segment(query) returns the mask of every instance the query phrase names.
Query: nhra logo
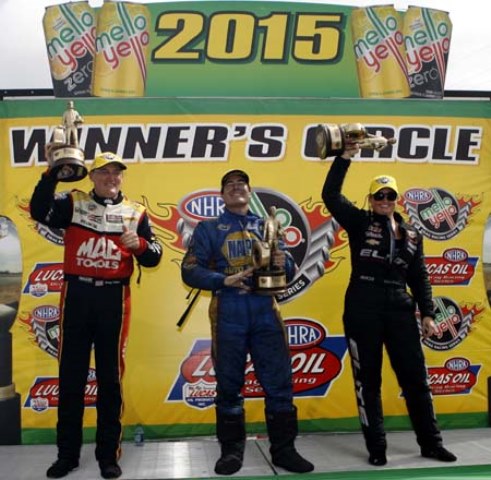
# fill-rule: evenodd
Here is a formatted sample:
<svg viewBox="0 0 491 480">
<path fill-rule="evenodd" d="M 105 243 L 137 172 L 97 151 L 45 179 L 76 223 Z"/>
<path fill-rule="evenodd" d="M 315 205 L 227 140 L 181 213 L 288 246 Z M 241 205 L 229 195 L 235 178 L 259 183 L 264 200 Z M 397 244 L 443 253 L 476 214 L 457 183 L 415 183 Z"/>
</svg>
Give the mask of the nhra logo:
<svg viewBox="0 0 491 480">
<path fill-rule="evenodd" d="M 476 317 L 484 311 L 484 308 L 478 308 L 474 306 L 470 308 L 466 306 L 462 308 L 450 298 L 446 297 L 435 297 L 434 300 L 436 314 L 435 321 L 438 330 L 437 334 L 422 340 L 425 345 L 434 350 L 442 351 L 451 349 L 457 346 L 466 338 L 469 333 L 471 324 L 476 321 Z"/>
<path fill-rule="evenodd" d="M 430 279 L 430 284 L 438 286 L 465 286 L 469 284 L 475 273 L 478 261 L 478 257 L 469 257 L 468 252 L 460 248 L 452 248 L 444 251 L 441 257 L 425 256 L 425 262 Z"/>
<path fill-rule="evenodd" d="M 296 277 L 287 286 L 287 290 L 276 298 L 282 304 L 303 293 L 329 270 L 334 268 L 334 263 L 330 257 L 330 250 L 335 250 L 347 245 L 347 239 L 339 235 L 340 231 L 336 222 L 328 215 L 322 202 L 312 203 L 310 199 L 299 204 L 283 194 L 269 189 L 253 188 L 250 204 L 251 211 L 264 219 L 272 207 L 276 207 L 276 217 L 284 232 L 284 241 L 298 268 Z M 181 200 L 177 207 L 178 221 L 173 223 L 172 215 L 167 214 L 163 220 L 149 209 L 149 215 L 155 230 L 174 228 L 181 241 L 167 242 L 170 249 L 186 249 L 196 226 L 200 221 L 215 218 L 223 212 L 224 206 L 223 200 L 218 190 L 201 190 L 188 195 Z M 166 207 L 172 212 L 172 206 Z"/>
<path fill-rule="evenodd" d="M 41 305 L 32 310 L 32 312 L 19 315 L 20 322 L 28 328 L 29 332 L 39 347 L 53 357 L 57 358 L 58 354 L 59 340 L 59 321 L 60 311 L 58 307 L 54 305 Z"/>
<path fill-rule="evenodd" d="M 443 367 L 428 367 L 428 377 L 431 390 L 433 395 L 445 395 L 470 394 L 478 379 L 478 375 L 481 365 L 471 365 L 468 359 L 461 357 L 455 357 L 446 361 Z"/>
<path fill-rule="evenodd" d="M 296 397 L 321 397 L 326 395 L 333 381 L 338 378 L 342 370 L 342 362 L 347 350 L 345 336 L 328 336 L 325 327 L 314 320 L 302 318 L 285 319 L 285 325 L 291 353 L 293 392 Z M 188 355 L 182 362 L 180 366 L 180 372 L 168 394 L 167 401 L 172 402 L 184 402 L 191 407 L 201 409 L 207 408 L 213 405 L 216 394 L 216 384 L 211 355 L 211 340 L 199 339 L 194 344 Z M 242 394 L 245 398 L 264 398 L 264 392 L 254 372 L 254 365 L 248 355 L 245 370 L 245 378 Z"/>
<path fill-rule="evenodd" d="M 403 205 L 410 218 L 411 223 L 420 231 L 420 233 L 433 240 L 440 241 L 444 241 L 454 237 L 464 229 L 468 222 L 468 218 L 471 214 L 474 208 L 481 203 L 472 200 L 466 201 L 463 198 L 457 199 L 449 192 L 445 190 L 437 188 L 425 189 L 414 188 L 405 192 L 403 198 Z"/>
<path fill-rule="evenodd" d="M 28 280 L 24 286 L 22 293 L 37 297 L 42 297 L 49 293 L 60 293 L 61 291 L 64 276 L 62 263 L 37 263 L 32 271 L 29 275 Z"/>
<path fill-rule="evenodd" d="M 57 408 L 59 403 L 59 379 L 56 377 L 37 377 L 29 389 L 29 392 L 23 406 L 25 408 L 29 408 L 37 412 L 41 412 L 53 408 Z M 94 369 L 90 367 L 85 388 L 84 403 L 85 407 L 95 407 L 97 400 L 97 386 L 96 373 Z"/>
</svg>

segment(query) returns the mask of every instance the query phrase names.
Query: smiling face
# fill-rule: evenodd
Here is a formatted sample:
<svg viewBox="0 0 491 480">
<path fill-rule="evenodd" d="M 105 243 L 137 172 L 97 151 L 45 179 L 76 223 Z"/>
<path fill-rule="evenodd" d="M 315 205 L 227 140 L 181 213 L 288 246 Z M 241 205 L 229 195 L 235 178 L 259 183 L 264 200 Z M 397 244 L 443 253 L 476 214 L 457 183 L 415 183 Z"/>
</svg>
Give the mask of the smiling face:
<svg viewBox="0 0 491 480">
<path fill-rule="evenodd" d="M 250 187 L 244 179 L 244 178 L 239 175 L 231 175 L 226 181 L 223 187 L 222 197 L 227 208 L 234 213 L 245 214 L 248 210 L 248 206 L 251 195 Z"/>
<path fill-rule="evenodd" d="M 392 189 L 388 188 L 384 188 L 379 190 L 374 194 L 369 195 L 369 200 L 371 208 L 373 212 L 379 215 L 383 215 L 391 217 L 395 210 L 396 203 L 397 197 L 397 193 Z"/>
<path fill-rule="evenodd" d="M 94 192 L 100 197 L 113 199 L 117 197 L 120 191 L 123 177 L 123 171 L 118 164 L 109 164 L 105 166 L 94 170 L 90 172 L 89 176 L 94 185 Z"/>
</svg>

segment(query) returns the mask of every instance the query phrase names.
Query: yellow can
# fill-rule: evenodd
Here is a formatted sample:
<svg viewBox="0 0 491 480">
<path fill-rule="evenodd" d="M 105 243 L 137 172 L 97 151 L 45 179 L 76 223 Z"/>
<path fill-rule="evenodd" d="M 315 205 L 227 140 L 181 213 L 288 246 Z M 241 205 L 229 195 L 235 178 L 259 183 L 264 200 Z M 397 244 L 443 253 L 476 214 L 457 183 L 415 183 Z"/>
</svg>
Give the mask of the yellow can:
<svg viewBox="0 0 491 480">
<path fill-rule="evenodd" d="M 391 4 L 370 7 L 356 8 L 351 12 L 351 25 L 353 45 L 357 66 L 360 92 L 360 96 L 364 98 L 404 98 L 410 96 L 410 90 L 405 55 L 404 40 L 400 15 Z"/>
<path fill-rule="evenodd" d="M 140 97 L 145 95 L 145 87 L 147 72 L 147 59 L 150 40 L 149 26 L 150 22 L 150 14 L 148 9 L 145 5 L 126 2 L 117 2 L 105 1 L 98 15 L 95 43 L 96 47 L 95 64 L 93 73 L 92 94 L 99 97 Z"/>
<path fill-rule="evenodd" d="M 80 1 L 46 7 L 45 13 L 43 17 L 43 25 L 51 74 L 55 97 L 90 96 L 94 55 L 95 51 L 95 13 L 86 1 Z"/>
</svg>

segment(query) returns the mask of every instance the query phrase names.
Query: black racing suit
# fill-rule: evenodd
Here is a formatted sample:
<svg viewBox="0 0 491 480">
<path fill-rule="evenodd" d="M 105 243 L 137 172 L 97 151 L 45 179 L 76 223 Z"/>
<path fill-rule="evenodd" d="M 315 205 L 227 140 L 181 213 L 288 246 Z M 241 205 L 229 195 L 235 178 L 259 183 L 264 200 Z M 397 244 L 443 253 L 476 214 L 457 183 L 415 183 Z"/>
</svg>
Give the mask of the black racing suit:
<svg viewBox="0 0 491 480">
<path fill-rule="evenodd" d="M 415 313 L 417 303 L 422 318 L 426 316 L 434 318 L 434 311 L 431 288 L 424 261 L 422 237 L 413 227 L 404 222 L 399 213 L 393 213 L 402 235 L 402 240 L 396 240 L 388 217 L 355 207 L 341 192 L 342 184 L 351 162 L 338 156 L 330 168 L 322 192 L 322 197 L 331 214 L 348 233 L 351 257 L 351 275 L 345 298 L 343 321 L 351 359 L 360 419 L 367 447 L 370 452 L 385 451 L 386 445 L 381 398 L 381 377 L 383 349 L 384 345 L 405 399 L 409 415 L 420 446 L 431 448 L 442 444 L 441 435 L 436 422 L 420 338 L 420 333 Z M 408 286 L 412 294 L 407 291 Z"/>
<path fill-rule="evenodd" d="M 121 421 L 123 406 L 121 381 L 124 371 L 124 354 L 126 347 L 130 316 L 130 277 L 133 271 L 134 256 L 141 265 L 148 267 L 157 266 L 163 252 L 152 232 L 144 206 L 128 200 L 120 193 L 115 200 L 100 198 L 94 192 L 88 193 L 75 190 L 55 195 L 56 181 L 45 173 L 35 188 L 30 204 L 30 210 L 32 218 L 48 226 L 65 229 L 64 244 L 64 282 L 60 299 L 59 396 L 57 432 L 58 458 L 78 461 L 82 443 L 84 400 L 92 346 L 94 347 L 97 383 L 97 413 L 96 458 L 101 462 L 114 462 L 120 457 Z M 120 239 L 124 226 L 137 232 L 140 242 L 139 248 L 133 252 L 122 245 Z"/>
</svg>

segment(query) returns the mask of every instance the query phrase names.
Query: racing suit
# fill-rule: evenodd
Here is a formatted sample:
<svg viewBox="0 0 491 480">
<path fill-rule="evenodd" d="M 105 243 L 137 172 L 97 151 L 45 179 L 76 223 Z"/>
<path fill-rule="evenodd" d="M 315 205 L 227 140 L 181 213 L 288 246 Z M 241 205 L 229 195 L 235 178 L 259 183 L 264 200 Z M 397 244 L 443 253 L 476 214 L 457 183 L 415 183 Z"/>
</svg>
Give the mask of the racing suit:
<svg viewBox="0 0 491 480">
<path fill-rule="evenodd" d="M 120 443 L 122 431 L 121 418 L 123 410 L 122 387 L 121 383 L 125 365 L 124 361 L 130 317 L 130 280 L 133 270 L 133 254 L 141 265 L 148 267 L 157 266 L 163 252 L 152 232 L 144 206 L 128 200 L 120 193 L 115 200 L 98 197 L 94 191 L 87 193 L 77 190 L 55 195 L 56 180 L 44 173 L 31 198 L 30 209 L 32 218 L 48 226 L 65 229 L 64 242 L 64 280 L 60 301 L 59 378 L 59 398 L 57 432 L 58 458 L 78 461 L 82 443 L 84 400 L 92 346 L 94 347 L 97 383 L 97 426 L 95 455 L 98 461 L 116 461 L 120 455 Z M 136 251 L 131 251 L 121 244 L 120 238 L 124 226 L 138 233 L 140 245 Z"/>
<path fill-rule="evenodd" d="M 402 240 L 395 240 L 388 216 L 380 215 L 357 207 L 341 194 L 342 184 L 351 162 L 338 156 L 331 166 L 324 184 L 322 194 L 323 201 L 333 216 L 348 233 L 351 258 L 351 275 L 345 298 L 343 322 L 351 359 L 360 420 L 366 443 L 369 452 L 385 452 L 386 445 L 381 398 L 381 377 L 383 349 L 384 345 L 406 402 L 408 412 L 420 446 L 430 448 L 442 445 L 442 438 L 435 417 L 417 320 L 415 314 L 417 304 L 422 317 L 435 317 L 431 288 L 424 261 L 422 237 L 413 227 L 404 222 L 398 213 L 393 213 L 402 235 Z"/>
<path fill-rule="evenodd" d="M 235 214 L 226 209 L 217 219 L 202 221 L 197 225 L 182 264 L 182 278 L 185 283 L 194 288 L 213 291 L 209 310 L 211 323 L 212 350 L 217 386 L 216 406 L 218 412 L 231 415 L 240 414 L 243 410 L 243 398 L 240 392 L 244 384 L 247 353 L 251 355 L 256 376 L 265 392 L 266 412 L 292 411 L 292 392 L 291 358 L 283 324 L 277 303 L 273 296 L 265 296 L 238 288 L 224 287 L 225 276 L 242 271 L 252 266 L 253 242 L 263 240 L 264 220 L 251 212 L 244 215 Z M 293 278 L 295 271 L 294 261 L 289 252 L 285 252 L 287 282 Z"/>
</svg>

